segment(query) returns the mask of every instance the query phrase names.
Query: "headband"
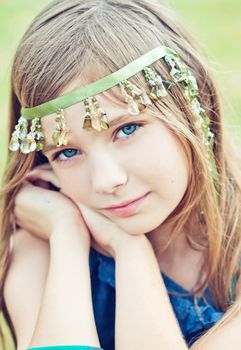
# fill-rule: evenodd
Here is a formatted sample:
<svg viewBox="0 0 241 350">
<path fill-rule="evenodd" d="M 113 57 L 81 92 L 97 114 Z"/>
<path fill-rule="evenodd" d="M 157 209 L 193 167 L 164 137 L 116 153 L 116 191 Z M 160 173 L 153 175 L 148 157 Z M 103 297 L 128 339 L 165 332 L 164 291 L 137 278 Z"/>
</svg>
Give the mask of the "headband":
<svg viewBox="0 0 241 350">
<path fill-rule="evenodd" d="M 85 107 L 85 111 L 83 127 L 86 130 L 92 130 L 101 131 L 109 128 L 108 119 L 106 113 L 99 104 L 96 96 L 101 93 L 118 85 L 124 100 L 127 104 L 129 113 L 133 115 L 137 115 L 144 109 L 154 101 L 156 101 L 166 96 L 171 88 L 180 83 L 183 85 L 184 95 L 191 105 L 193 113 L 196 118 L 195 126 L 201 131 L 202 141 L 208 149 L 208 153 L 210 160 L 210 167 L 213 177 L 217 179 L 217 174 L 215 161 L 213 152 L 214 140 L 214 135 L 210 129 L 210 120 L 201 105 L 199 99 L 199 92 L 196 79 L 174 50 L 164 46 L 160 46 L 150 51 L 113 73 L 86 86 L 34 107 L 31 108 L 21 107 L 21 114 L 12 136 L 9 147 L 10 151 L 19 151 L 25 154 L 35 151 L 42 151 L 44 148 L 44 137 L 41 125 L 41 118 L 50 114 L 56 113 L 56 127 L 52 137 L 57 147 L 63 145 L 67 146 L 69 131 L 64 115 L 64 109 L 83 101 Z M 170 81 L 164 80 L 155 70 L 151 65 L 159 60 L 169 68 Z M 149 91 L 135 85 L 127 80 L 139 72 L 143 73 L 145 79 L 149 86 Z"/>
</svg>

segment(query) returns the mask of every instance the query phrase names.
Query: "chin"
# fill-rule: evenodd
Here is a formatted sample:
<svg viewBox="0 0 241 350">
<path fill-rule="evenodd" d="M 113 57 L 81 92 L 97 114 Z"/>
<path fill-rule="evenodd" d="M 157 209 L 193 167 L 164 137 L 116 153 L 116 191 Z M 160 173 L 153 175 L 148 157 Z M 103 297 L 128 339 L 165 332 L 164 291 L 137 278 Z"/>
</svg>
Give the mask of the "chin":
<svg viewBox="0 0 241 350">
<path fill-rule="evenodd" d="M 150 217 L 146 218 L 142 218 L 135 215 L 127 220 L 122 220 L 118 222 L 118 226 L 124 230 L 127 234 L 135 236 L 136 235 L 143 235 L 148 233 L 156 229 L 157 228 L 165 221 L 166 217 L 164 218 L 159 217 L 151 218 Z"/>
</svg>

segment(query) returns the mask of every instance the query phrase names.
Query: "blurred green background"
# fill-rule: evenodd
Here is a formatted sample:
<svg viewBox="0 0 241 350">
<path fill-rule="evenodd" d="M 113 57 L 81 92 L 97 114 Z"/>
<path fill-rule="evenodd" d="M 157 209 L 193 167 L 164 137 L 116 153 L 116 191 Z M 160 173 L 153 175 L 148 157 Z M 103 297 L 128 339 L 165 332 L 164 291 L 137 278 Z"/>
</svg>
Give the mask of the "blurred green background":
<svg viewBox="0 0 241 350">
<path fill-rule="evenodd" d="M 225 117 L 225 126 L 230 133 L 232 138 L 241 139 L 241 98 L 240 94 L 241 90 L 240 84 L 241 80 L 241 23 L 240 19 L 241 9 L 241 0 L 168 0 L 164 1 L 171 6 L 179 15 L 184 23 L 190 30 L 205 51 L 208 57 L 209 64 L 221 90 L 224 105 Z M 47 4 L 51 1 L 43 0 L 39 2 L 35 0 L 0 0 L 0 178 L 6 159 L 6 137 L 8 106 L 9 81 L 10 69 L 13 55 L 18 42 L 35 14 Z M 8 350 L 13 348 L 12 343 L 10 338 L 8 346 Z M 5 332 L 8 333 L 8 327 L 4 326 Z"/>
</svg>

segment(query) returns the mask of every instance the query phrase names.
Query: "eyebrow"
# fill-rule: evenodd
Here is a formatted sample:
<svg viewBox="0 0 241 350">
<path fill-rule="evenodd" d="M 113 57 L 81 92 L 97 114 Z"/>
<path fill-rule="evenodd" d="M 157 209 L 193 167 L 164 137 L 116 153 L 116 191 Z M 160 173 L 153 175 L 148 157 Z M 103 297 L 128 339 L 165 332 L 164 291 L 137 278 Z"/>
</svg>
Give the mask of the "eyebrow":
<svg viewBox="0 0 241 350">
<path fill-rule="evenodd" d="M 108 122 L 109 126 L 112 127 L 119 123 L 120 121 L 124 121 L 130 118 L 131 116 L 133 119 L 133 115 L 129 114 L 125 114 L 127 115 L 122 115 L 116 118 L 115 119 Z M 67 147 L 65 146 L 58 147 L 54 144 L 46 144 L 46 145 L 43 150 L 42 153 L 45 154 L 53 150 L 58 149 L 60 150 L 62 148 Z M 69 147 L 73 146 L 70 142 L 68 146 Z"/>
</svg>

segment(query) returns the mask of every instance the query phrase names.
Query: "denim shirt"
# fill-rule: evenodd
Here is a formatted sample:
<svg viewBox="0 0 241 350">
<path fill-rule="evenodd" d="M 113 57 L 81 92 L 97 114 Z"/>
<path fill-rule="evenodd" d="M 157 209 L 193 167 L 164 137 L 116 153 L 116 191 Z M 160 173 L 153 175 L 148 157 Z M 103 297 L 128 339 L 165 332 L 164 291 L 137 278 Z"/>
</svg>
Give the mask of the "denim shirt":
<svg viewBox="0 0 241 350">
<path fill-rule="evenodd" d="M 108 257 L 98 252 L 91 247 L 89 261 L 90 265 L 93 307 L 97 330 L 101 346 L 105 350 L 114 350 L 115 322 L 115 261 L 112 257 Z M 199 338 L 198 337 L 210 328 L 223 316 L 223 312 L 215 309 L 213 305 L 210 293 L 207 288 L 203 297 L 195 299 L 194 296 L 178 296 L 169 294 L 170 301 L 183 335 L 189 347 Z M 189 292 L 164 274 L 160 272 L 164 281 L 168 293 L 171 292 L 186 293 Z"/>
</svg>

